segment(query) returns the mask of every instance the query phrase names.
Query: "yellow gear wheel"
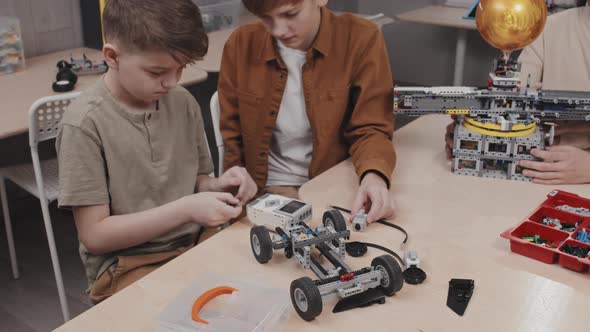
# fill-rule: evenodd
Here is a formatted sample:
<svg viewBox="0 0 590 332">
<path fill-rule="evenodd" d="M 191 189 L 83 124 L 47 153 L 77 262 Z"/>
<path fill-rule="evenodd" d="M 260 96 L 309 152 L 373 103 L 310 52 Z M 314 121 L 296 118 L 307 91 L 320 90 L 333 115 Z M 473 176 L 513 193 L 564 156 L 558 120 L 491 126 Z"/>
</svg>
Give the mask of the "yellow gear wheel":
<svg viewBox="0 0 590 332">
<path fill-rule="evenodd" d="M 503 131 L 480 127 L 471 123 L 467 121 L 463 122 L 464 127 L 476 133 L 490 136 L 501 137 L 519 137 L 526 136 L 530 135 L 534 133 L 536 129 L 536 123 L 533 123 L 533 126 L 528 126 L 528 128 L 521 130 Z M 474 121 L 477 123 L 481 123 L 482 122 Z M 527 126 L 522 125 L 526 128 Z M 499 125 L 497 125 L 499 129 Z"/>
<path fill-rule="evenodd" d="M 488 122 L 490 123 L 484 123 L 480 121 L 478 121 L 470 117 L 466 117 L 465 116 L 464 121 L 469 123 L 470 124 L 479 128 L 492 130 L 495 131 L 502 131 L 500 126 L 499 124 Z M 513 125 L 511 131 L 519 131 L 528 130 L 536 128 L 536 122 L 532 122 L 528 124 L 526 124 L 522 123 Z"/>
</svg>

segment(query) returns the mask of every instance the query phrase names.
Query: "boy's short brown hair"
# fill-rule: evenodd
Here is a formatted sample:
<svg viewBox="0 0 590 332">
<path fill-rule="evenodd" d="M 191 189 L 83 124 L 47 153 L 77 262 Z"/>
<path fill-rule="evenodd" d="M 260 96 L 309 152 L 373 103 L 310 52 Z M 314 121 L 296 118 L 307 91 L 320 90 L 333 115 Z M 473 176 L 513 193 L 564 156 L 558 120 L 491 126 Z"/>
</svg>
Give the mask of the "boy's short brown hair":
<svg viewBox="0 0 590 332">
<path fill-rule="evenodd" d="M 200 10 L 191 0 L 107 0 L 103 14 L 103 24 L 104 34 L 107 42 L 115 40 L 123 47 L 133 51 L 160 50 L 168 52 L 180 63 L 187 63 L 202 58 L 208 51 L 208 38 L 203 25 Z"/>
<path fill-rule="evenodd" d="M 297 4 L 305 0 L 241 0 L 247 10 L 256 15 L 261 16 L 273 9 L 280 7 L 287 4 Z"/>
</svg>

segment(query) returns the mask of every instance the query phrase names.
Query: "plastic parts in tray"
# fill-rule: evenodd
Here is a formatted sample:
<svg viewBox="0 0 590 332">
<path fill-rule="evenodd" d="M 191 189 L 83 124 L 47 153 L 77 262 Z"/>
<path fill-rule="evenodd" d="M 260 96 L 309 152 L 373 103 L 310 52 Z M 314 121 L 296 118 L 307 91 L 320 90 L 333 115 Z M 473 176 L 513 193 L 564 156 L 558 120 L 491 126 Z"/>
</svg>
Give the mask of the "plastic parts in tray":
<svg viewBox="0 0 590 332">
<path fill-rule="evenodd" d="M 563 267 L 580 272 L 585 272 L 589 270 L 590 260 L 588 256 L 590 252 L 590 199 L 584 198 L 572 193 L 558 190 L 554 190 L 547 195 L 547 199 L 538 207 L 523 221 L 517 226 L 502 233 L 501 236 L 510 240 L 511 250 L 516 253 L 550 264 L 557 263 Z"/>
</svg>

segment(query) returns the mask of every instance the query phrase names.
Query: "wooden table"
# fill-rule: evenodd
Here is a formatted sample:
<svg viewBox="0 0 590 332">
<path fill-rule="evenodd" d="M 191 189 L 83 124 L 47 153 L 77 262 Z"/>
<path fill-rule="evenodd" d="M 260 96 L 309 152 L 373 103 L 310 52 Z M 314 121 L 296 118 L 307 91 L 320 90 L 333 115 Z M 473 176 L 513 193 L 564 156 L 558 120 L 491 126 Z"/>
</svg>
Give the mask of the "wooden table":
<svg viewBox="0 0 590 332">
<path fill-rule="evenodd" d="M 93 61 L 102 61 L 102 52 L 93 49 L 79 48 L 80 49 L 67 50 L 27 59 L 25 71 L 8 75 L 0 76 L 0 139 L 19 134 L 28 131 L 28 110 L 32 103 L 40 97 L 58 94 L 52 91 L 51 85 L 55 81 L 56 69 L 56 63 L 60 60 L 69 60 L 71 54 L 76 58 L 81 58 L 84 53 Z M 179 84 L 184 85 L 189 85 L 205 81 L 208 74 L 195 64 L 185 69 Z M 92 85 L 100 76 L 96 75 L 79 76 L 75 91 L 82 91 Z"/>
<path fill-rule="evenodd" d="M 436 26 L 449 27 L 458 29 L 458 33 L 456 45 L 455 61 L 453 85 L 458 86 L 463 85 L 463 76 L 466 50 L 467 46 L 467 31 L 476 29 L 475 20 L 467 19 L 462 18 L 468 9 L 460 8 L 437 5 L 438 6 L 429 6 L 397 15 L 396 19 L 409 22 L 432 25 Z"/>
<path fill-rule="evenodd" d="M 445 158 L 443 135 L 448 118 L 439 116 L 427 116 L 414 121 L 394 134 L 399 159 L 391 186 L 399 208 L 396 223 L 409 231 L 408 248 L 417 250 L 428 278 L 424 284 L 416 286 L 408 285 L 384 304 L 337 314 L 331 314 L 333 302 L 324 305 L 324 311 L 320 317 L 308 323 L 300 319 L 292 308 L 283 331 L 492 331 L 572 331 L 590 323 L 587 305 L 590 301 L 589 274 L 573 272 L 556 265 L 549 265 L 512 253 L 508 241 L 500 238 L 499 233 L 516 225 L 545 199 L 547 193 L 556 187 L 590 198 L 590 186 L 546 186 L 503 180 L 495 180 L 453 175 Z M 257 263 L 251 252 L 249 240 L 249 225 L 243 221 L 237 223 L 61 327 L 57 331 L 152 331 L 159 313 L 181 292 L 207 273 L 221 273 L 230 277 L 252 279 L 282 288 L 287 294 L 291 281 L 302 276 L 314 277 L 311 271 L 301 269 L 297 263 L 276 252 L 270 262 L 264 265 Z M 314 224 L 318 224 L 328 203 L 350 207 L 357 185 L 357 178 L 349 161 L 345 161 L 309 182 L 301 188 L 300 196 L 314 206 Z M 464 316 L 460 317 L 445 306 L 450 278 L 469 278 L 475 280 L 475 291 Z M 352 233 L 352 240 L 368 241 L 386 246 L 401 254 L 400 244 L 404 236 L 396 230 L 377 224 L 370 225 L 366 233 Z M 373 257 L 383 254 L 375 249 L 369 249 L 368 256 L 361 258 L 346 258 L 353 269 L 368 266 Z"/>
</svg>

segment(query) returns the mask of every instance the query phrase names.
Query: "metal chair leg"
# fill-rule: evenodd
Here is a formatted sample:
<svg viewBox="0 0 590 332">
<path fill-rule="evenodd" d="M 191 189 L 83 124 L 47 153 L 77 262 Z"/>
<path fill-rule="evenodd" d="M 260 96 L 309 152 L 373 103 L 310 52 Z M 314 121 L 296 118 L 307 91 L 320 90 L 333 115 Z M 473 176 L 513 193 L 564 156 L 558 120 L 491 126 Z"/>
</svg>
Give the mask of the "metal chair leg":
<svg viewBox="0 0 590 332">
<path fill-rule="evenodd" d="M 16 254 L 14 243 L 12 227 L 9 210 L 6 191 L 5 186 L 5 181 L 4 177 L 0 176 L 0 188 L 1 204 L 2 206 L 5 225 L 10 258 L 11 261 L 12 271 L 14 279 L 19 279 L 19 273 Z"/>
<path fill-rule="evenodd" d="M 41 200 L 41 205 L 46 232 L 50 251 L 51 259 L 54 271 L 63 317 L 65 323 L 70 319 L 70 315 L 66 296 L 64 286 L 61 270 L 54 237 L 51 220 L 50 218 L 48 204 L 50 203 L 46 200 Z"/>
</svg>

